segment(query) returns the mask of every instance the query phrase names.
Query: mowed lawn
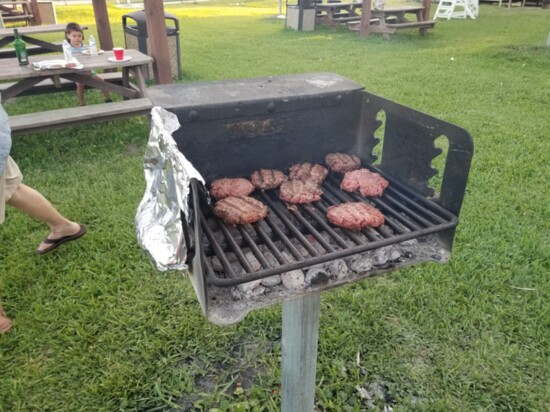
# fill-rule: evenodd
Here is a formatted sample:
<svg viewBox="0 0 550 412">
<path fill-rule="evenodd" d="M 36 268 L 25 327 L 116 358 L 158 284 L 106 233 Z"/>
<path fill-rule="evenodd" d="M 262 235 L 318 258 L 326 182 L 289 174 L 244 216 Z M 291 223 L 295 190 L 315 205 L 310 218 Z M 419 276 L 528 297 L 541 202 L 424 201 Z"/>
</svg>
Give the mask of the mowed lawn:
<svg viewBox="0 0 550 412">
<path fill-rule="evenodd" d="M 363 39 L 343 27 L 334 32 L 323 28 L 307 33 L 285 29 L 275 2 L 218 2 L 166 5 L 166 10 L 180 17 L 183 82 L 201 81 L 323 71 L 337 73 L 363 84 L 367 90 L 469 130 L 474 140 L 475 154 L 450 264 L 428 263 L 322 293 L 316 397 L 318 411 L 417 411 L 550 411 L 550 264 L 550 49 L 546 45 L 550 29 L 550 10 L 482 4 L 479 20 L 439 21 L 425 38 L 413 30 L 399 32 L 388 41 L 375 34 Z M 206 321 L 189 282 L 181 272 L 157 273 L 135 240 L 134 214 L 145 187 L 141 160 L 148 137 L 148 122 L 144 117 L 14 137 L 12 153 L 23 171 L 26 183 L 41 190 L 65 215 L 90 227 L 87 236 L 43 257 L 32 252 L 47 232 L 45 226 L 11 209 L 0 229 L 0 290 L 5 309 L 14 321 L 14 330 L 0 338 L 0 411 L 278 411 L 280 402 L 281 306 L 254 311 L 234 327 L 219 327 Z M 77 104 L 75 93 L 18 98 L 4 106 L 10 115 Z M 90 27 L 87 33 L 96 33 L 92 6 L 56 6 L 59 22 L 75 20 Z M 109 11 L 115 45 L 124 45 L 121 16 L 134 9 L 120 9 L 111 4 Z M 102 102 L 101 92 L 87 91 L 87 103 Z"/>
</svg>

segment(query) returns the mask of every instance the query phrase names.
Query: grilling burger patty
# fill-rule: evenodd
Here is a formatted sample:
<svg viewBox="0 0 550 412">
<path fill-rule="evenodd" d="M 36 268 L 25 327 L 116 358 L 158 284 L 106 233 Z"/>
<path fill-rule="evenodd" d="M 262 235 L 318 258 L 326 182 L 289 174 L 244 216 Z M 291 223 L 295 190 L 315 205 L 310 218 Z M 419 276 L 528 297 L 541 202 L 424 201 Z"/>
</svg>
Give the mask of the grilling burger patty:
<svg viewBox="0 0 550 412">
<path fill-rule="evenodd" d="M 289 178 L 282 172 L 278 170 L 268 169 L 261 169 L 261 170 L 253 172 L 250 179 L 253 185 L 257 188 L 262 190 L 266 190 L 273 189 L 278 187 Z"/>
<path fill-rule="evenodd" d="M 361 168 L 361 159 L 357 156 L 344 153 L 331 153 L 325 156 L 325 162 L 333 172 L 343 173 Z"/>
<path fill-rule="evenodd" d="M 304 163 L 300 163 L 294 165 L 290 167 L 290 171 L 289 175 L 291 180 L 296 180 L 311 181 L 320 185 L 328 174 L 328 170 L 323 166 L 318 164 Z"/>
<path fill-rule="evenodd" d="M 381 196 L 384 190 L 389 184 L 387 180 L 383 178 L 380 174 L 371 172 L 370 170 L 364 168 L 362 169 L 346 172 L 340 186 L 341 189 L 348 192 L 353 192 L 358 189 L 362 196 L 368 196 L 377 197 Z"/>
<path fill-rule="evenodd" d="M 328 208 L 327 217 L 329 221 L 335 225 L 348 229 L 360 229 L 368 226 L 373 227 L 377 227 L 384 224 L 384 216 L 379 210 L 363 202 L 350 202 L 348 203 L 344 203 L 337 206 L 332 206 Z"/>
<path fill-rule="evenodd" d="M 212 181 L 210 191 L 210 195 L 215 198 L 219 200 L 231 196 L 247 196 L 255 190 L 254 186 L 252 184 L 249 180 L 242 178 L 225 178 Z"/>
<path fill-rule="evenodd" d="M 214 207 L 214 214 L 228 224 L 232 225 L 252 223 L 262 220 L 267 216 L 268 210 L 266 206 L 261 202 L 251 197 L 245 196 L 238 197 L 227 197 L 221 200 L 217 201 Z"/>
<path fill-rule="evenodd" d="M 319 185 L 311 181 L 294 180 L 290 180 L 282 183 L 280 187 L 280 191 L 279 196 L 281 200 L 290 203 L 301 204 L 310 203 L 315 201 L 319 201 L 323 192 Z"/>
</svg>

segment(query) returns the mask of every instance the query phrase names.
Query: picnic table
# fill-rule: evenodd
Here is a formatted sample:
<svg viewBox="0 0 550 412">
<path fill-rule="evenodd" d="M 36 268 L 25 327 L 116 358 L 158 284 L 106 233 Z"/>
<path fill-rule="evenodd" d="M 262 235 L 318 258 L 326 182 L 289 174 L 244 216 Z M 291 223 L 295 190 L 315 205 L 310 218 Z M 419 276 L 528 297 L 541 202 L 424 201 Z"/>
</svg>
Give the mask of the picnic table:
<svg viewBox="0 0 550 412">
<path fill-rule="evenodd" d="M 315 6 L 316 12 L 315 23 L 328 26 L 334 29 L 341 23 L 357 21 L 361 21 L 361 16 L 358 12 L 362 7 L 362 2 L 335 2 L 321 3 L 316 3 Z"/>
<path fill-rule="evenodd" d="M 10 118 L 10 125 L 13 133 L 43 130 L 63 126 L 73 125 L 146 113 L 152 106 L 150 101 L 146 96 L 146 87 L 144 73 L 145 67 L 154 60 L 149 56 L 136 50 L 125 50 L 125 61 L 110 61 L 114 58 L 111 50 L 95 56 L 81 54 L 75 55 L 83 67 L 79 69 L 60 67 L 43 70 L 33 70 L 33 64 L 46 60 L 64 60 L 62 55 L 33 56 L 30 60 L 31 64 L 27 66 L 19 66 L 16 58 L 0 59 L 0 80 L 16 80 L 1 92 L 1 98 L 2 104 L 9 99 L 31 91 L 42 82 L 52 79 L 54 84 L 59 83 L 59 79 L 63 79 L 73 82 L 78 82 L 91 87 L 108 91 L 122 96 L 125 100 L 113 103 L 68 108 L 14 116 Z M 118 69 L 122 69 L 122 84 L 117 84 L 105 81 L 89 76 L 86 72 L 91 71 Z M 57 89 L 53 87 L 49 90 L 54 93 Z M 133 77 L 135 84 L 130 81 Z"/>
<path fill-rule="evenodd" d="M 386 37 L 400 29 L 418 28 L 421 35 L 425 35 L 428 29 L 435 27 L 435 21 L 426 19 L 429 14 L 429 6 L 405 6 L 391 7 L 380 9 L 371 9 L 371 0 L 364 0 L 365 7 L 362 12 L 361 19 L 359 22 L 348 23 L 348 27 L 352 30 L 360 31 L 361 35 L 365 36 L 372 32 L 381 33 Z M 414 15 L 414 20 L 407 19 L 407 15 Z"/>
<path fill-rule="evenodd" d="M 0 14 L 3 22 L 19 22 L 23 21 L 27 24 L 32 24 L 34 20 L 34 16 L 31 7 L 31 3 L 27 1 L 10 1 L 0 0 Z"/>
</svg>

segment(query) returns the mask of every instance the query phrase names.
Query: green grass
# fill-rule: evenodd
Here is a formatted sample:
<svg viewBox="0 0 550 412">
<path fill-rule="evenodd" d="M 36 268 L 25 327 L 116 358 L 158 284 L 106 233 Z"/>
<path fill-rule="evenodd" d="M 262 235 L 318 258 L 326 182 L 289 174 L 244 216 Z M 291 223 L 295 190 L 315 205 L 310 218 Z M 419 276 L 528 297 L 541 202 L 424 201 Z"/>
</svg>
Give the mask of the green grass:
<svg viewBox="0 0 550 412">
<path fill-rule="evenodd" d="M 321 28 L 308 34 L 284 29 L 284 23 L 276 19 L 277 2 L 203 3 L 165 8 L 180 17 L 184 82 L 320 71 L 336 72 L 361 83 L 372 92 L 463 127 L 474 137 L 475 154 L 451 262 L 446 265 L 426 264 L 322 293 L 316 402 L 320 411 L 367 411 L 355 386 L 383 388 L 384 397 L 374 399 L 374 411 L 389 403 L 395 411 L 546 411 L 550 409 L 549 331 L 550 179 L 549 109 L 550 105 L 550 49 L 545 47 L 549 28 L 550 12 L 532 8 L 505 9 L 482 4 L 479 20 L 439 21 L 425 38 L 413 30 L 400 32 L 387 42 L 376 34 L 362 39 L 343 28 L 335 32 Z M 11 209 L 0 231 L 0 285 L 4 306 L 16 325 L 12 332 L 0 338 L 0 411 L 137 411 L 172 410 L 277 411 L 279 406 L 281 312 L 279 306 L 253 312 L 233 328 L 214 327 L 203 316 L 188 280 L 180 272 L 157 273 L 136 243 L 133 218 L 144 189 L 142 157 L 149 130 L 143 117 L 127 120 L 15 137 L 12 153 L 30 185 L 39 189 L 66 215 L 90 227 L 88 236 L 42 258 L 31 253 L 46 232 L 44 226 Z M 51 95 L 19 99 L 5 108 L 11 114 L 40 110 L 46 105 L 69 106 L 77 102 L 73 92 L 54 100 Z M 95 29 L 91 6 L 57 6 L 59 22 L 76 20 Z M 129 10 L 109 8 L 115 44 L 124 44 L 120 17 Z M 89 91 L 86 99 L 102 101 L 100 92 Z"/>
</svg>

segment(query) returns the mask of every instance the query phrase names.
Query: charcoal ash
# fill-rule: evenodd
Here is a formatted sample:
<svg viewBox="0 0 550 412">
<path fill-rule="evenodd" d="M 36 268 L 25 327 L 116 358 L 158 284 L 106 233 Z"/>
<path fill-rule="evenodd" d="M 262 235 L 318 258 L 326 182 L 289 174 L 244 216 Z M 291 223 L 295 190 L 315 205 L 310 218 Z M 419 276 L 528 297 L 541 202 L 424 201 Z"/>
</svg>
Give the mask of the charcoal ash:
<svg viewBox="0 0 550 412">
<path fill-rule="evenodd" d="M 347 265 L 350 270 L 356 273 L 361 273 L 366 272 L 372 269 L 373 263 L 371 257 L 365 253 L 357 254 L 346 260 Z"/>
<path fill-rule="evenodd" d="M 209 286 L 209 319 L 216 323 L 225 324 L 238 321 L 251 310 L 295 297 L 299 295 L 353 282 L 374 275 L 383 273 L 389 270 L 411 265 L 428 260 L 432 260 L 431 256 L 436 255 L 443 260 L 449 259 L 451 253 L 442 247 L 436 235 L 429 235 L 421 238 L 406 241 L 389 246 L 330 261 L 325 263 L 300 270 L 291 271 L 278 275 L 271 276 L 258 281 L 246 282 L 252 285 L 244 287 L 240 285 L 228 288 Z M 261 250 L 270 265 L 281 265 L 272 253 L 262 244 Z M 329 276 L 325 283 L 316 284 L 312 279 L 315 272 L 323 271 Z M 287 265 L 296 260 L 289 252 L 285 251 L 282 244 L 277 245 Z M 255 269 L 259 263 L 253 253 L 248 250 L 243 252 L 252 262 Z M 232 252 L 227 254 L 233 268 L 238 264 L 236 257 Z M 222 267 L 217 257 L 212 257 L 211 261 L 216 270 Z M 293 242 L 300 251 L 304 249 L 298 242 Z M 323 237 L 330 243 L 334 242 L 328 236 Z M 367 267 L 371 269 L 361 271 Z"/>
<path fill-rule="evenodd" d="M 313 236 L 311 235 L 309 235 L 309 239 L 308 239 L 311 245 L 315 248 L 317 252 L 321 254 L 326 252 L 324 251 L 326 251 L 322 244 Z"/>
<path fill-rule="evenodd" d="M 401 249 L 405 251 L 412 251 L 418 244 L 418 240 L 416 239 L 409 239 L 411 240 L 404 241 L 399 243 L 400 250 Z"/>
<path fill-rule="evenodd" d="M 391 246 L 386 247 L 378 248 L 371 253 L 374 266 L 382 266 L 389 262 L 397 262 L 401 259 L 402 253 L 397 247 Z"/>
<path fill-rule="evenodd" d="M 331 279 L 338 280 L 345 279 L 348 275 L 349 269 L 346 263 L 343 259 L 337 259 L 325 264 L 325 265 L 329 274 Z"/>
<path fill-rule="evenodd" d="M 319 265 L 310 268 L 306 271 L 305 282 L 309 285 L 314 286 L 323 285 L 328 283 L 330 276 L 327 269 L 326 269 L 325 265 Z"/>
<path fill-rule="evenodd" d="M 262 284 L 262 279 L 239 284 L 238 283 L 237 289 L 241 292 L 247 297 L 259 295 L 263 294 L 265 292 L 265 288 Z M 261 265 L 252 252 L 245 253 L 245 257 L 254 271 L 257 271 L 261 269 Z M 234 263 L 236 264 L 232 265 L 234 270 L 238 272 L 237 278 L 246 275 L 246 272 L 238 266 L 238 263 Z"/>
<path fill-rule="evenodd" d="M 261 284 L 266 287 L 271 287 L 279 285 L 282 282 L 281 275 L 277 274 L 263 279 L 261 280 Z"/>
<path fill-rule="evenodd" d="M 309 253 L 305 248 L 297 239 L 291 239 L 291 242 L 295 248 L 299 251 L 303 258 L 307 258 L 309 255 Z M 291 259 L 291 261 L 293 260 L 295 259 Z"/>
<path fill-rule="evenodd" d="M 271 287 L 279 285 L 282 282 L 281 275 L 278 274 L 273 276 L 267 277 L 261 280 L 261 284 L 266 287 Z M 271 267 L 277 267 L 279 264 L 277 260 L 273 255 L 271 252 L 267 251 L 263 254 Z"/>
</svg>

